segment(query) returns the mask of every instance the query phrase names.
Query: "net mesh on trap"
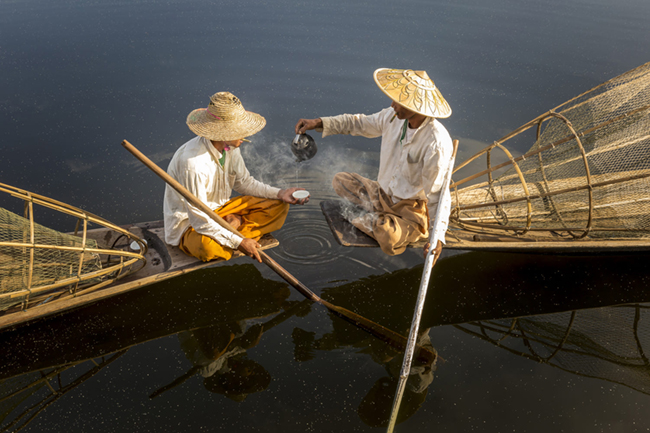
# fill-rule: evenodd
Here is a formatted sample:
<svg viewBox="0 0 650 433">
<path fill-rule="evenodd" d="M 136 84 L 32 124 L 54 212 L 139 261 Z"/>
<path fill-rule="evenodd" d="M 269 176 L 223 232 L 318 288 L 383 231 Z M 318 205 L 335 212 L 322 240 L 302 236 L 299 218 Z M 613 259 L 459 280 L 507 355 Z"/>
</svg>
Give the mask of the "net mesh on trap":
<svg viewBox="0 0 650 433">
<path fill-rule="evenodd" d="M 62 233 L 35 223 L 32 237 L 30 220 L 0 208 L 0 277 L 0 293 L 7 293 L 54 284 L 58 281 L 71 278 L 101 269 L 101 263 L 98 254 L 85 251 L 83 239 L 77 236 Z M 97 247 L 96 240 L 88 239 L 85 244 L 86 248 L 93 249 Z M 4 298 L 7 303 L 11 304 L 11 298 Z M 41 246 L 32 248 L 32 244 Z M 67 247 L 75 248 L 70 251 Z"/>
<path fill-rule="evenodd" d="M 552 235 L 561 239 L 586 238 L 605 239 L 650 237 L 650 116 L 650 62 L 596 87 L 524 125 L 496 142 L 457 167 L 455 171 L 471 163 L 475 164 L 485 157 L 486 165 L 483 170 L 452 185 L 452 225 L 466 229 L 521 236 Z M 503 144 L 528 130 L 535 131 L 533 147 L 522 156 L 514 158 Z M 492 165 L 495 151 L 505 155 L 509 161 L 498 165 Z M 480 183 L 459 189 L 462 184 L 480 179 Z M 493 178 L 493 171 L 510 167 L 507 171 Z"/>
<path fill-rule="evenodd" d="M 456 326 L 456 328 L 489 342 L 514 354 L 561 369 L 580 376 L 596 378 L 623 385 L 650 395 L 650 361 L 646 353 L 650 346 L 650 306 L 646 304 L 634 304 L 604 308 L 573 311 L 539 316 L 474 322 Z"/>
<path fill-rule="evenodd" d="M 99 217 L 61 202 L 4 184 L 0 184 L 0 193 L 5 193 L 24 202 L 25 215 L 21 216 L 0 207 L 0 313 L 12 312 L 17 308 L 24 309 L 47 302 L 96 290 L 144 266 L 145 262 L 146 244 L 135 235 Z M 34 207 L 48 208 L 56 213 L 71 216 L 76 223 L 75 234 L 66 234 L 46 227 L 36 222 Z M 97 235 L 106 240 L 113 234 L 130 242 L 137 242 L 137 252 L 112 245 L 100 245 L 88 228 L 92 225 L 101 230 Z"/>
</svg>

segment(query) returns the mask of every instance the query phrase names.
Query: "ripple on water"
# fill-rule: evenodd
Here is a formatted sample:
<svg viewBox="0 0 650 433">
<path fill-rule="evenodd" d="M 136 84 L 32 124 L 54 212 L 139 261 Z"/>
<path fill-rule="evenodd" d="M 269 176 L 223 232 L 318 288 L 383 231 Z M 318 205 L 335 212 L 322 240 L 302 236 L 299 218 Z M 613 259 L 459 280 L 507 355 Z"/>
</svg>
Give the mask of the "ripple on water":
<svg viewBox="0 0 650 433">
<path fill-rule="evenodd" d="M 333 238 L 329 227 L 325 221 L 310 219 L 297 219 L 286 225 L 280 233 L 274 234 L 281 244 L 273 250 L 279 257 L 289 262 L 299 264 L 316 265 L 328 263 L 332 262 L 344 256 L 343 249 Z"/>
</svg>

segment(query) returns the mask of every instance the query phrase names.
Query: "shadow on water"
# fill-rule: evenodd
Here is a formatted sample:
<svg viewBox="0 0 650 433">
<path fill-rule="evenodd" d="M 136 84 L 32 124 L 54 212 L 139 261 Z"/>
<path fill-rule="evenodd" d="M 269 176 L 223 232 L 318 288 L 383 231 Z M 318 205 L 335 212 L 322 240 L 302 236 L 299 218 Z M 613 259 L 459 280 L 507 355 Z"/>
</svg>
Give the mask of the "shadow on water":
<svg viewBox="0 0 650 433">
<path fill-rule="evenodd" d="M 649 255 L 584 256 L 535 255 L 472 252 L 441 259 L 433 270 L 421 326 L 429 327 L 480 320 L 534 315 L 636 302 L 650 301 L 650 294 L 645 290 L 650 280 L 645 267 Z M 361 279 L 341 286 L 324 289 L 322 297 L 335 304 L 341 305 L 397 331 L 404 332 L 410 325 L 423 267 L 418 265 L 411 268 Z"/>
<path fill-rule="evenodd" d="M 253 265 L 231 266 L 216 278 L 215 272 L 205 271 L 190 279 L 183 277 L 84 308 L 70 314 L 44 320 L 0 335 L 3 348 L 12 347 L 0 354 L 0 420 L 3 432 L 12 428 L 23 428 L 45 409 L 119 358 L 136 345 L 178 333 L 179 346 L 193 365 L 187 373 L 150 394 L 153 398 L 180 385 L 195 374 L 203 377 L 206 390 L 223 395 L 235 401 L 243 401 L 248 394 L 264 390 L 272 378 L 265 368 L 247 357 L 247 351 L 258 344 L 264 333 L 293 316 L 306 314 L 310 311 L 311 301 L 288 301 L 290 291 L 286 284 L 264 279 Z"/>
<path fill-rule="evenodd" d="M 297 301 L 287 301 L 290 291 L 285 283 L 264 279 L 253 265 L 239 265 L 225 268 L 225 273 L 213 270 L 200 271 L 189 277 L 185 276 L 101 302 L 62 316 L 43 320 L 36 323 L 0 334 L 3 347 L 13 347 L 12 351 L 4 351 L 0 357 L 0 379 L 24 372 L 101 356 L 155 339 L 181 332 L 214 326 L 231 327 L 233 323 L 270 316 L 292 306 Z"/>
<path fill-rule="evenodd" d="M 274 328 L 292 318 L 293 363 L 307 369 L 319 353 L 354 350 L 385 372 L 364 393 L 355 411 L 367 426 L 377 427 L 386 425 L 402 362 L 401 353 L 328 312 L 329 325 L 320 320 L 315 331 L 307 325 L 314 310 L 309 301 L 290 301 L 291 292 L 285 283 L 264 278 L 256 267 L 248 263 L 202 271 L 1 334 L 2 347 L 12 347 L 0 354 L 0 405 L 4 427 L 29 420 L 81 383 L 95 377 L 99 371 L 139 344 L 176 334 L 177 349 L 191 364 L 183 374 L 168 374 L 160 378 L 157 387 L 147 390 L 151 398 L 172 394 L 192 377 L 200 377 L 205 391 L 221 395 L 242 404 L 249 394 L 265 391 L 273 377 L 264 365 L 265 356 L 253 358 L 247 356 Z M 459 329 L 524 358 L 552 365 L 572 373 L 601 378 L 647 392 L 646 378 L 650 367 L 642 349 L 650 328 L 644 318 L 649 306 L 636 304 L 650 300 L 645 290 L 649 276 L 643 271 L 646 255 L 599 257 L 526 256 L 513 254 L 466 253 L 442 259 L 434 270 L 418 343 L 435 351 L 436 342 L 428 336 L 432 327 L 453 324 Z M 420 265 L 323 289 L 321 296 L 331 303 L 342 306 L 404 335 L 408 333 L 422 269 Z M 410 374 L 399 423 L 413 416 L 424 403 L 435 374 L 444 374 L 444 364 L 434 360 L 433 364 L 415 365 Z"/>
<path fill-rule="evenodd" d="M 446 265 L 437 267 L 427 301 L 427 306 L 423 321 L 430 326 L 496 318 L 526 316 L 623 304 L 650 301 L 650 293 L 646 291 L 650 278 L 645 268 L 649 256 L 644 254 L 585 256 L 539 255 L 471 253 L 450 258 Z"/>
<path fill-rule="evenodd" d="M 442 259 L 434 270 L 420 329 L 419 343 L 435 349 L 435 342 L 429 339 L 431 327 L 453 324 L 459 329 L 525 358 L 559 367 L 568 372 L 613 381 L 644 392 L 650 389 L 650 364 L 644 354 L 642 343 L 650 339 L 650 322 L 639 320 L 650 306 L 624 304 L 650 301 L 650 296 L 645 289 L 649 278 L 645 269 L 646 255 L 595 257 L 468 253 Z M 369 354 L 376 363 L 384 366 L 387 375 L 378 380 L 358 408 L 359 416 L 368 426 L 379 427 L 387 424 L 403 357 L 347 323 L 332 317 L 332 331 L 317 339 L 310 333 L 296 328 L 293 333 L 297 360 L 309 359 L 315 350 L 331 350 L 347 347 Z M 422 265 L 364 279 L 323 291 L 323 298 L 337 305 L 342 305 L 389 328 L 407 335 L 410 327 Z M 423 403 L 437 367 L 435 363 L 428 366 L 415 366 L 412 370 L 398 423 L 412 416 Z M 617 335 L 623 335 L 621 347 L 617 348 Z M 509 336 L 507 344 L 501 341 Z"/>
</svg>

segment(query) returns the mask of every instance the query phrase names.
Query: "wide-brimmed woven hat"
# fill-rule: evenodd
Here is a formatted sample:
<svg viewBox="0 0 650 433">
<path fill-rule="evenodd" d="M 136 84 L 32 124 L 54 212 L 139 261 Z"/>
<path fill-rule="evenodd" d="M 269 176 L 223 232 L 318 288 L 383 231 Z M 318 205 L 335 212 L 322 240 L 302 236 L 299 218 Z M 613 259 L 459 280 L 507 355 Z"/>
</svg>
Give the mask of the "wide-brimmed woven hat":
<svg viewBox="0 0 650 433">
<path fill-rule="evenodd" d="M 417 113 L 430 117 L 443 118 L 450 117 L 452 110 L 434 83 L 429 77 L 425 71 L 416 71 L 408 69 L 394 69 L 380 68 L 375 71 L 373 75 L 374 80 L 382 91 L 394 101 L 406 108 Z"/>
<path fill-rule="evenodd" d="M 188 115 L 186 123 L 191 130 L 198 135 L 214 141 L 230 141 L 240 139 L 254 134 L 263 129 L 266 123 L 265 118 L 258 114 L 246 111 L 237 97 L 229 92 L 220 92 L 213 95 L 207 108 L 201 108 L 194 110 Z"/>
</svg>

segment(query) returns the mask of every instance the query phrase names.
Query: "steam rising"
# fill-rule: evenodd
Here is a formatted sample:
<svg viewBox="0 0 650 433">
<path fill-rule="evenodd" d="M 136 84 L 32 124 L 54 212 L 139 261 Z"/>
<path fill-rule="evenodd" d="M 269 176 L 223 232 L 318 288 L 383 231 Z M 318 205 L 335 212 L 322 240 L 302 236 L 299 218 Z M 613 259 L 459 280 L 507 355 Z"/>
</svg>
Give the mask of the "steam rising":
<svg viewBox="0 0 650 433">
<path fill-rule="evenodd" d="M 276 140 L 243 145 L 241 149 L 247 167 L 251 173 L 257 180 L 279 188 L 300 187 L 307 189 L 311 194 L 311 200 L 324 200 L 338 197 L 332 187 L 332 179 L 337 172 L 354 172 L 374 180 L 378 172 L 379 152 L 361 152 L 357 150 L 335 146 L 319 145 L 319 151 L 312 159 L 298 163 L 291 151 L 290 145 L 291 139 L 283 140 Z"/>
<path fill-rule="evenodd" d="M 248 170 L 257 180 L 279 188 L 302 187 L 310 192 L 310 202 L 305 206 L 293 206 L 289 214 L 292 224 L 287 224 L 282 233 L 277 235 L 285 249 L 298 249 L 301 264 L 326 262 L 344 255 L 343 250 L 337 248 L 335 256 L 330 257 L 332 253 L 331 248 L 317 248 L 319 255 L 309 256 L 309 245 L 324 242 L 319 238 L 328 239 L 331 235 L 318 206 L 319 201 L 331 199 L 339 199 L 332 186 L 332 179 L 338 172 L 354 172 L 371 179 L 376 179 L 379 163 L 379 152 L 365 152 L 337 145 L 331 140 L 332 145 L 324 144 L 319 145 L 319 151 L 313 158 L 306 161 L 297 162 L 291 150 L 291 141 L 293 136 L 285 140 L 276 139 L 272 141 L 265 141 L 262 136 L 253 143 L 244 145 L 240 148 Z M 371 231 L 373 216 L 367 211 L 346 201 L 341 213 L 344 218 Z M 290 261 L 295 253 L 291 251 L 283 251 L 283 257 Z M 322 236 L 318 232 L 322 224 L 324 232 Z M 307 239 L 305 233 L 309 233 L 315 239 Z M 297 238 L 301 242 L 294 242 Z"/>
</svg>

